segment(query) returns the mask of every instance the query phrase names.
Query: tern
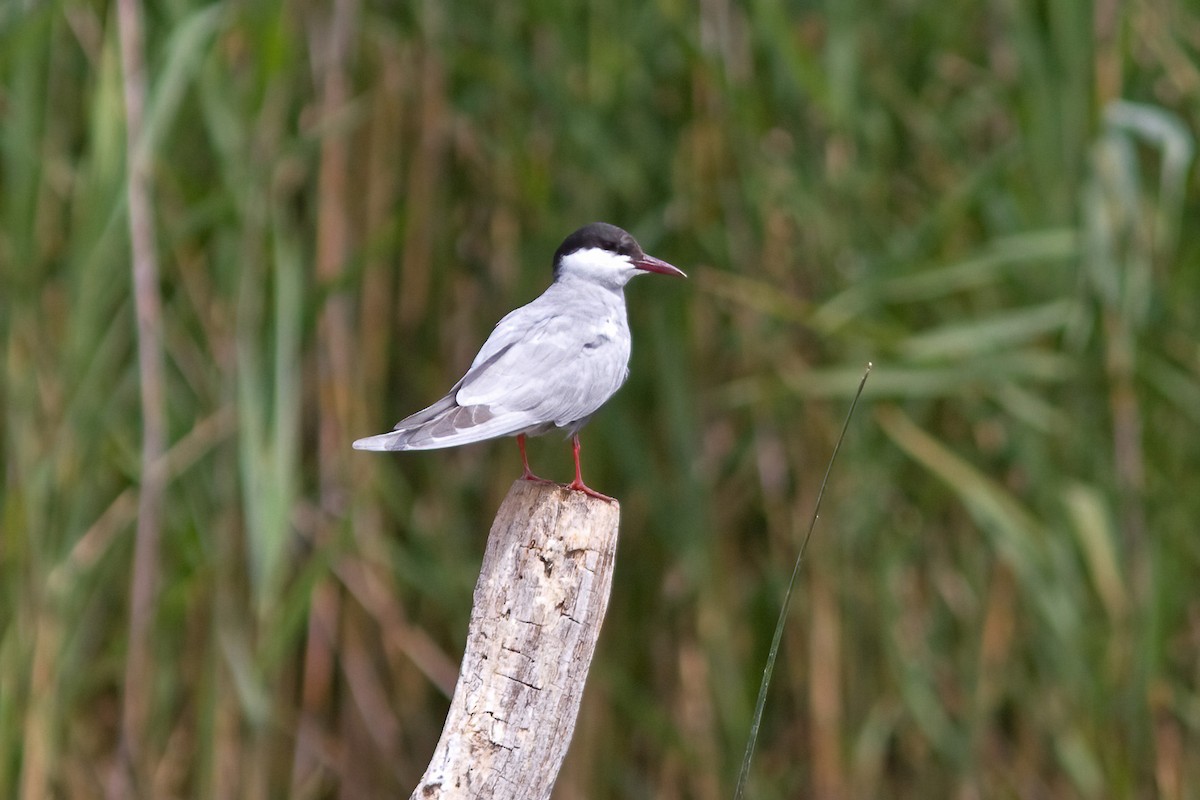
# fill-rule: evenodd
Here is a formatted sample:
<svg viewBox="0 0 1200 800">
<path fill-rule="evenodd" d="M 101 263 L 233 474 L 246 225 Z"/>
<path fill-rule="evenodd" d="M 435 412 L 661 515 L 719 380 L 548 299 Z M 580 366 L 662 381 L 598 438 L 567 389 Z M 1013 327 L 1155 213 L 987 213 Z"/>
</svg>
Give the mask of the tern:
<svg viewBox="0 0 1200 800">
<path fill-rule="evenodd" d="M 400 421 L 392 432 L 355 440 L 354 449 L 380 451 L 424 450 L 451 447 L 507 436 L 516 436 L 524 469 L 522 479 L 548 483 L 531 472 L 526 452 L 526 437 L 561 429 L 571 438 L 576 478 L 566 487 L 610 502 L 614 499 L 586 487 L 581 476 L 579 431 L 628 378 L 631 343 L 624 293 L 627 282 L 644 271 L 686 278 L 684 271 L 645 253 L 631 234 L 609 223 L 594 223 L 578 229 L 564 240 L 553 257 L 553 282 L 540 297 L 508 314 L 498 323 L 465 374 L 440 401 Z"/>
</svg>

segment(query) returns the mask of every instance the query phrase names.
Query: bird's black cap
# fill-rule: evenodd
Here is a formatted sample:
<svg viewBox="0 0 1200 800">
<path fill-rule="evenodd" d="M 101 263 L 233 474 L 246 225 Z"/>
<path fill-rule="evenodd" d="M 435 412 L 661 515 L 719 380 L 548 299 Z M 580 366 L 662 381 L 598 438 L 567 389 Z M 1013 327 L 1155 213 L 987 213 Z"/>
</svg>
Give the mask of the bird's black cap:
<svg viewBox="0 0 1200 800">
<path fill-rule="evenodd" d="M 643 257 L 645 253 L 632 235 L 617 226 L 602 222 L 596 222 L 580 228 L 568 236 L 559 247 L 554 256 L 554 272 L 557 277 L 562 260 L 567 256 L 582 249 L 597 248 L 628 256 L 635 261 Z"/>
</svg>

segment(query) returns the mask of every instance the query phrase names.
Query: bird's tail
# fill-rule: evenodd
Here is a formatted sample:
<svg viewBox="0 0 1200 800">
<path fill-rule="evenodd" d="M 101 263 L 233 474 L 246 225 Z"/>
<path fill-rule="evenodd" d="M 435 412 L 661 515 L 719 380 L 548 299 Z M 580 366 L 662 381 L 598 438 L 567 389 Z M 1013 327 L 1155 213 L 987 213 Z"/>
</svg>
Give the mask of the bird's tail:
<svg viewBox="0 0 1200 800">
<path fill-rule="evenodd" d="M 531 421 L 525 413 L 496 413 L 491 407 L 484 405 L 459 406 L 450 395 L 432 406 L 401 421 L 394 431 L 357 440 L 352 445 L 357 450 L 389 451 L 420 450 L 446 448 L 524 432 L 530 429 Z"/>
</svg>

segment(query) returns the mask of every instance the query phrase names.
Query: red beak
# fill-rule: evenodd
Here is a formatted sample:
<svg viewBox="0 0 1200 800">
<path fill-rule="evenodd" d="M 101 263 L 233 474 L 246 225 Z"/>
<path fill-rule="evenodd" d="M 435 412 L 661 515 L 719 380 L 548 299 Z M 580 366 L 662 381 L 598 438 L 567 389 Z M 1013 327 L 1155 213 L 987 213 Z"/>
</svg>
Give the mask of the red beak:
<svg viewBox="0 0 1200 800">
<path fill-rule="evenodd" d="M 687 277 L 683 271 L 668 263 L 647 254 L 643 254 L 642 257 L 632 262 L 637 269 L 661 274 L 685 278 Z"/>
</svg>

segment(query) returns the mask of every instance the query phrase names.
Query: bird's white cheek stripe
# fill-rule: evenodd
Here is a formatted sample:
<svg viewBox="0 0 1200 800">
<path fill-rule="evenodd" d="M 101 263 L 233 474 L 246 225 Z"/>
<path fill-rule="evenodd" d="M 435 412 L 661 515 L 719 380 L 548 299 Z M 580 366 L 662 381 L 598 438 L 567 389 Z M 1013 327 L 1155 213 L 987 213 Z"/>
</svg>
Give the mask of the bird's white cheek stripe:
<svg viewBox="0 0 1200 800">
<path fill-rule="evenodd" d="M 564 266 L 568 272 L 595 273 L 617 273 L 632 269 L 632 264 L 627 256 L 615 254 L 599 248 L 590 248 L 575 252 L 564 259 Z"/>
</svg>

